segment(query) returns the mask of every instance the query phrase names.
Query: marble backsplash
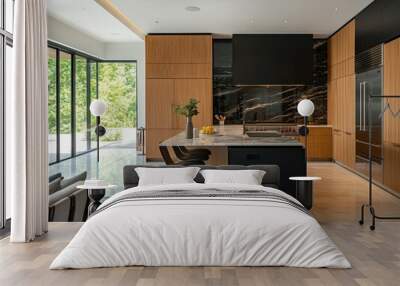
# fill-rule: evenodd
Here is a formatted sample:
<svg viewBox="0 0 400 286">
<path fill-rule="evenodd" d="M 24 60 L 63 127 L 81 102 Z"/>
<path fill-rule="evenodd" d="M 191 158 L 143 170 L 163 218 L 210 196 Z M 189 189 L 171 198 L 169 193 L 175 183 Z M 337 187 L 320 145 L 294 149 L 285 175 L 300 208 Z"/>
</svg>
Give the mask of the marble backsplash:
<svg viewBox="0 0 400 286">
<path fill-rule="evenodd" d="M 232 69 L 231 46 L 230 41 L 224 40 L 220 41 L 216 40 L 214 44 L 213 92 L 214 114 L 222 114 L 226 116 L 226 124 L 241 124 L 244 115 L 247 123 L 264 123 L 268 122 L 281 123 L 301 123 L 303 120 L 297 112 L 297 104 L 301 99 L 306 98 L 311 99 L 315 105 L 315 111 L 309 122 L 315 124 L 327 124 L 327 44 L 326 40 L 314 40 L 314 64 L 313 85 L 303 86 L 232 86 Z"/>
</svg>

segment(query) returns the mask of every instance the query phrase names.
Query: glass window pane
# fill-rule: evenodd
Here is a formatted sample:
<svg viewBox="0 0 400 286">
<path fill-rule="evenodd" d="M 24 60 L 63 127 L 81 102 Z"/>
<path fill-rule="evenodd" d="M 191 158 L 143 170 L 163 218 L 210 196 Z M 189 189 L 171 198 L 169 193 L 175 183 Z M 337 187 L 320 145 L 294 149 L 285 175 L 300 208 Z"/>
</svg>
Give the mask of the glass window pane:
<svg viewBox="0 0 400 286">
<path fill-rule="evenodd" d="M 88 115 L 88 109 L 87 86 L 87 59 L 80 57 L 76 57 L 76 152 L 79 153 L 85 152 L 89 149 L 89 145 L 88 122 L 87 123 Z"/>
<path fill-rule="evenodd" d="M 107 110 L 101 119 L 102 124 L 108 132 L 100 138 L 101 146 L 111 143 L 134 147 L 136 143 L 136 63 L 118 62 L 99 63 L 99 98 L 107 103 Z"/>
<path fill-rule="evenodd" d="M 71 157 L 72 142 L 72 138 L 71 134 L 72 130 L 71 121 L 72 117 L 71 110 L 71 81 L 72 77 L 71 72 L 71 55 L 67 53 L 60 52 L 60 159 Z"/>
<path fill-rule="evenodd" d="M 48 139 L 48 163 L 55 162 L 57 159 L 57 124 L 56 119 L 57 121 L 56 114 L 57 113 L 56 106 L 56 81 L 57 77 L 56 70 L 56 50 L 49 47 L 48 52 L 48 126 L 49 130 Z"/>
<path fill-rule="evenodd" d="M 91 77 L 90 82 L 90 94 L 91 102 L 97 99 L 97 64 L 94 62 L 90 62 L 90 73 Z M 97 148 L 97 141 L 95 132 L 94 132 L 96 124 L 96 120 L 95 116 L 91 115 L 91 142 L 91 149 Z"/>
<path fill-rule="evenodd" d="M 13 29 L 14 13 L 14 0 L 5 0 L 5 18 L 6 24 L 5 22 L 5 27 L 8 32 L 13 33 Z"/>
<path fill-rule="evenodd" d="M 12 74 L 13 68 L 12 51 L 12 47 L 8 45 L 6 45 L 6 52 L 5 65 L 6 63 L 5 72 L 5 86 L 6 98 L 10 98 L 12 90 Z M 6 215 L 6 219 L 10 218 L 11 216 L 11 196 L 10 189 L 12 188 L 6 187 L 6 191 L 5 195 L 6 199 L 6 205 L 5 203 L 6 209 L 5 211 Z M 10 169 L 6 168 L 6 172 Z M 7 174 L 6 173 L 6 178 L 7 178 Z M 7 184 L 7 179 L 6 181 Z"/>
</svg>

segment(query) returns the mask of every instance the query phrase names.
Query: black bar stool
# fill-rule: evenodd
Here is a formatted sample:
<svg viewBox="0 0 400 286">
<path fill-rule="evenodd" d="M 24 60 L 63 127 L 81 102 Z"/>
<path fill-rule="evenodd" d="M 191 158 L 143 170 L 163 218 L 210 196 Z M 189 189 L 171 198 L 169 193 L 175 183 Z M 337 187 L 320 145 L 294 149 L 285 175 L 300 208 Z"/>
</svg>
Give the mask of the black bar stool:
<svg viewBox="0 0 400 286">
<path fill-rule="evenodd" d="M 202 152 L 199 148 L 199 153 L 198 151 L 197 153 L 195 148 L 192 153 L 191 150 L 187 150 L 186 148 L 179 146 L 174 146 L 172 147 L 177 158 L 184 161 L 190 160 L 194 160 L 207 161 L 209 158 L 209 154 L 205 152 Z M 204 150 L 207 151 L 209 150 Z"/>
<path fill-rule="evenodd" d="M 164 146 L 159 146 L 159 149 L 164 161 L 167 165 L 179 165 L 183 166 L 200 165 L 205 165 L 205 162 L 201 160 L 196 160 L 192 159 L 190 160 L 186 160 L 174 161 L 171 156 L 168 150 L 168 147 Z"/>
</svg>

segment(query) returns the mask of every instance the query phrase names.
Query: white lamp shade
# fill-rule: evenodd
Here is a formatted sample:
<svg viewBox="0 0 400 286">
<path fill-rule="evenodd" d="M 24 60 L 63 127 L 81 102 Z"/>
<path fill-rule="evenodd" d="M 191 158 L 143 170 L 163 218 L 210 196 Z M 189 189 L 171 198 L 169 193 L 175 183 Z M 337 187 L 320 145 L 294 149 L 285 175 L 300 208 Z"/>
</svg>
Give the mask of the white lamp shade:
<svg viewBox="0 0 400 286">
<path fill-rule="evenodd" d="M 102 116 L 105 112 L 107 108 L 107 106 L 105 102 L 100 100 L 94 100 L 90 105 L 90 111 L 92 115 L 97 116 Z"/>
<path fill-rule="evenodd" d="M 299 114 L 305 117 L 311 116 L 313 113 L 315 108 L 313 103 L 311 100 L 307 99 L 303 99 L 298 103 L 297 108 Z"/>
</svg>

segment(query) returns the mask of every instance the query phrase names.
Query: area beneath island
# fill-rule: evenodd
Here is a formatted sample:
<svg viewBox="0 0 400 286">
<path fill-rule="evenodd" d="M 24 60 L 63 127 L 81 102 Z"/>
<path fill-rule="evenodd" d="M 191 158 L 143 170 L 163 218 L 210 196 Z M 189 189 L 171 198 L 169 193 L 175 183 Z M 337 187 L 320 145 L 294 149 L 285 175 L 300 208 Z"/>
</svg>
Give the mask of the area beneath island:
<svg viewBox="0 0 400 286">
<path fill-rule="evenodd" d="M 224 126 L 217 128 L 216 134 L 210 135 L 201 134 L 199 138 L 190 139 L 186 139 L 184 131 L 160 143 L 160 147 L 169 149 L 175 146 L 182 146 L 189 149 L 204 148 L 211 151 L 210 159 L 206 163 L 209 165 L 277 165 L 280 167 L 280 185 L 281 189 L 294 196 L 296 191 L 294 182 L 290 181 L 288 177 L 295 176 L 306 176 L 306 162 L 304 145 L 293 137 L 289 136 L 269 137 L 249 137 L 237 126 Z"/>
</svg>

